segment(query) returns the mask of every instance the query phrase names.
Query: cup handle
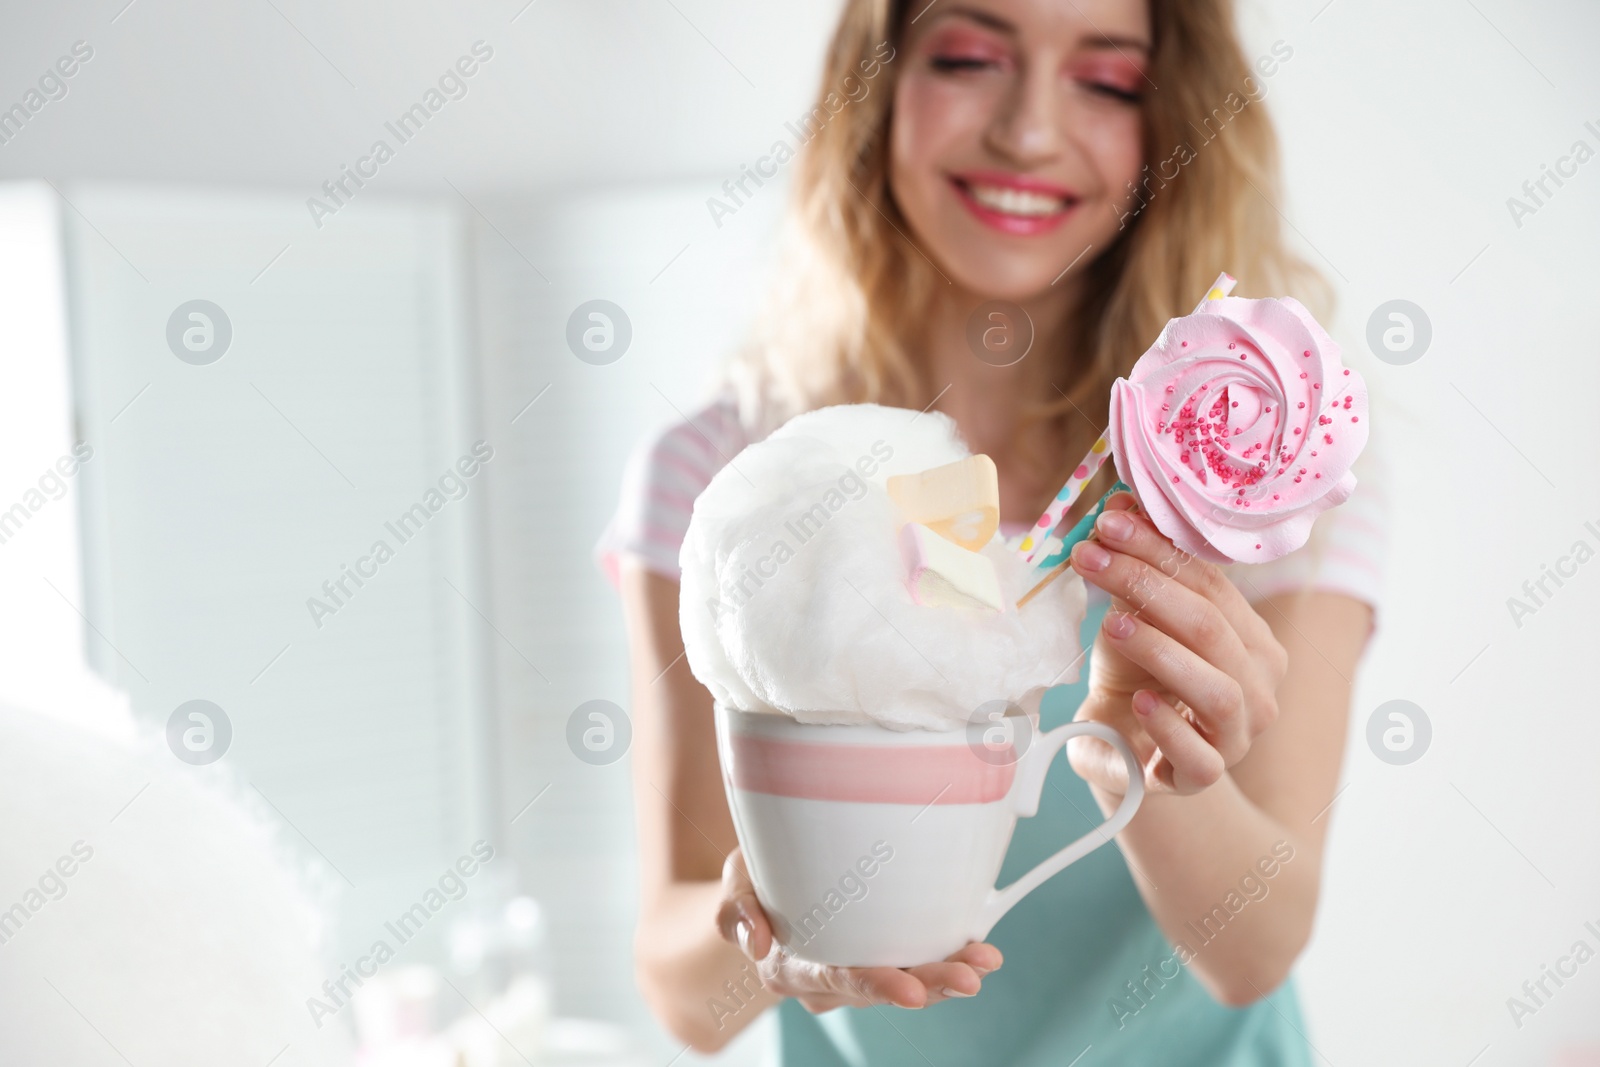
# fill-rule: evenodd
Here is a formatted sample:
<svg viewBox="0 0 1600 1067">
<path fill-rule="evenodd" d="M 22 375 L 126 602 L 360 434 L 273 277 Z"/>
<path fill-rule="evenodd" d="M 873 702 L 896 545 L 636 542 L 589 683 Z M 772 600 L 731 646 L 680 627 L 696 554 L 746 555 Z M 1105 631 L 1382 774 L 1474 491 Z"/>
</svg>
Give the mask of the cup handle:
<svg viewBox="0 0 1600 1067">
<path fill-rule="evenodd" d="M 1106 741 L 1119 751 L 1127 765 L 1129 786 L 1116 811 L 1104 822 L 1033 868 L 1002 890 L 991 890 L 972 938 L 978 941 L 985 939 L 996 923 L 1024 897 L 1052 876 L 1109 841 L 1129 823 L 1141 803 L 1144 793 L 1142 766 L 1124 738 L 1113 728 L 1097 722 L 1071 722 L 1048 732 L 1024 755 L 1010 795 L 1019 817 L 1032 817 L 1037 811 L 1047 772 L 1055 754 L 1073 737 L 1087 735 Z"/>
</svg>

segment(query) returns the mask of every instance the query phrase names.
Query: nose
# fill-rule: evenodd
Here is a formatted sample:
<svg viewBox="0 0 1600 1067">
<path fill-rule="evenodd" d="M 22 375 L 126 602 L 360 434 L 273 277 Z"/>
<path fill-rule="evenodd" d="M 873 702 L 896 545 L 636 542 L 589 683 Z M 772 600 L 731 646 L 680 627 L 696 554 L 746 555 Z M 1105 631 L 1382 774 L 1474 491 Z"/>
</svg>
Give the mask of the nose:
<svg viewBox="0 0 1600 1067">
<path fill-rule="evenodd" d="M 1063 149 L 1063 138 L 1060 126 L 1062 105 L 1054 65 L 1035 63 L 1025 68 L 1007 93 L 986 132 L 989 147 L 1018 165 L 1036 164 L 1054 158 Z"/>
</svg>

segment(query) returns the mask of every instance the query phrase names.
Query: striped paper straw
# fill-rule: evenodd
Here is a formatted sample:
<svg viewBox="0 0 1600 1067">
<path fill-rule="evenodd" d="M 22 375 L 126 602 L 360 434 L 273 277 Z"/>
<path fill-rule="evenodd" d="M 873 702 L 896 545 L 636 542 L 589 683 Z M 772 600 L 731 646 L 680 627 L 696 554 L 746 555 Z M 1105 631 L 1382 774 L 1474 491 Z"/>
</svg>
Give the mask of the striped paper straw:
<svg viewBox="0 0 1600 1067">
<path fill-rule="evenodd" d="M 1110 454 L 1108 438 L 1102 434 L 1034 525 L 1017 549 L 1027 563 L 1036 562 L 1049 536 L 1081 494 L 1084 486 L 1100 469 Z M 1236 286 L 1236 279 L 1226 272 L 1221 272 L 1201 301 L 1197 304 L 1193 313 L 1202 312 L 1208 302 L 1225 298 Z"/>
<path fill-rule="evenodd" d="M 1032 563 L 1042 550 L 1046 539 L 1081 494 L 1085 484 L 1096 475 L 1110 454 L 1109 442 L 1103 434 L 1096 442 L 1021 543 L 1018 549 L 1026 562 Z"/>
</svg>

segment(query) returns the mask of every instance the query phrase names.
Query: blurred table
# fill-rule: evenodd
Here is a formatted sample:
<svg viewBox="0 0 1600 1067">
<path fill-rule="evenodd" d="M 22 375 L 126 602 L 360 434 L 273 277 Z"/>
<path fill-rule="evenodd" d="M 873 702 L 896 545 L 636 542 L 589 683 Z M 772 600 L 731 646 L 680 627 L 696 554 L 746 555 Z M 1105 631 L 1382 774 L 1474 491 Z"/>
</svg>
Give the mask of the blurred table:
<svg viewBox="0 0 1600 1067">
<path fill-rule="evenodd" d="M 492 1045 L 479 1045 L 470 1052 L 455 1047 L 442 1035 L 423 1042 L 391 1045 L 385 1048 L 364 1050 L 357 1058 L 358 1067 L 535 1067 L 654 1067 L 650 1060 L 638 1050 L 622 1027 L 604 1021 L 558 1017 L 547 1024 L 541 1049 L 518 1052 L 504 1039 L 496 1038 Z"/>
</svg>

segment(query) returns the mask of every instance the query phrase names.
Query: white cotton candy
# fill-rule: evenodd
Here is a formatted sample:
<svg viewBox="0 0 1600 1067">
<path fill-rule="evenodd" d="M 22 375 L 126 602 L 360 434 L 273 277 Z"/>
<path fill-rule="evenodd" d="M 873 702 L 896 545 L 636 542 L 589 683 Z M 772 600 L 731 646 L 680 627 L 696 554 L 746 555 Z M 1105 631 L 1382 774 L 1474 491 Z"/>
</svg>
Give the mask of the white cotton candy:
<svg viewBox="0 0 1600 1067">
<path fill-rule="evenodd" d="M 802 415 L 732 459 L 697 500 L 681 554 L 680 620 L 690 668 L 718 701 L 744 710 L 781 712 L 807 723 L 877 724 L 897 728 L 955 729 L 993 700 L 1020 700 L 1042 687 L 1076 680 L 1086 596 L 1082 580 L 1068 572 L 1019 610 L 1013 605 L 1041 576 L 996 536 L 982 551 L 994 561 L 1008 607 L 1003 613 L 977 608 L 919 606 L 910 595 L 898 537 L 902 521 L 884 487 L 888 476 L 915 473 L 962 459 L 969 454 L 951 418 L 868 404 L 828 408 Z"/>
<path fill-rule="evenodd" d="M 309 1012 L 307 1002 L 340 965 L 319 951 L 330 902 L 290 851 L 297 843 L 258 794 L 230 776 L 227 762 L 204 768 L 182 765 L 168 750 L 164 737 L 140 735 L 131 722 L 113 721 L 89 729 L 63 720 L 93 721 L 77 708 L 49 717 L 0 706 L 0 812 L 6 813 L 6 847 L 0 851 L 0 909 L 11 909 L 0 931 L 0 986 L 7 1022 L 0 1030 L 0 1064 L 132 1064 L 184 1067 L 269 1063 L 278 1053 L 278 1067 L 347 1067 L 353 1062 L 347 1010 L 332 1019 Z M 49 896 L 31 901 L 27 894 L 49 877 L 56 882 Z"/>
</svg>

